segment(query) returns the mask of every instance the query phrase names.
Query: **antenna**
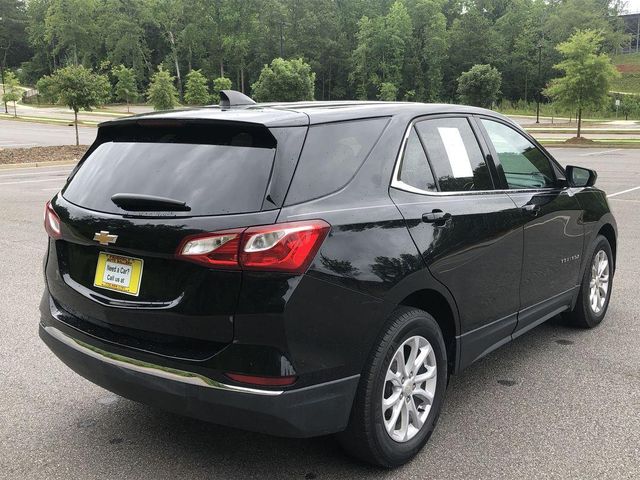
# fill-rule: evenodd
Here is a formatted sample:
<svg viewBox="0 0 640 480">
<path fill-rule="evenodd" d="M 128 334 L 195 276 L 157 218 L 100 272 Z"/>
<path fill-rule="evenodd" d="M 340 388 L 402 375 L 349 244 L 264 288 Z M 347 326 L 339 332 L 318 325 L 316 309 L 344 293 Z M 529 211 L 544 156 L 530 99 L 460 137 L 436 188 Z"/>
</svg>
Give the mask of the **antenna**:
<svg viewBox="0 0 640 480">
<path fill-rule="evenodd" d="M 220 102 L 219 104 L 222 109 L 228 109 L 232 107 L 238 106 L 253 105 L 257 103 L 249 97 L 242 93 L 234 90 L 220 90 Z"/>
</svg>

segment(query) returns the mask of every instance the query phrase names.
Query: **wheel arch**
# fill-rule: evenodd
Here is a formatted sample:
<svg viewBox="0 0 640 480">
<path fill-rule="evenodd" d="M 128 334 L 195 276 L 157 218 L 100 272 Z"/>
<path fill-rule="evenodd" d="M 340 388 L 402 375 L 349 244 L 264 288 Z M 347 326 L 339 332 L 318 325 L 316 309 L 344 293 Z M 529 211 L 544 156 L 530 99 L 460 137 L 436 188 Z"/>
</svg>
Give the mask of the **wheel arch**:
<svg viewBox="0 0 640 480">
<path fill-rule="evenodd" d="M 609 243 L 612 251 L 613 258 L 614 272 L 615 270 L 617 249 L 617 242 L 616 233 L 614 227 L 610 223 L 606 223 L 602 225 L 597 234 L 605 237 Z"/>
<path fill-rule="evenodd" d="M 458 359 L 458 339 L 459 333 L 456 312 L 444 295 L 434 289 L 424 288 L 411 293 L 399 302 L 401 306 L 417 308 L 428 313 L 435 319 L 439 326 L 443 335 L 447 351 L 448 367 L 450 373 L 455 372 Z"/>
</svg>

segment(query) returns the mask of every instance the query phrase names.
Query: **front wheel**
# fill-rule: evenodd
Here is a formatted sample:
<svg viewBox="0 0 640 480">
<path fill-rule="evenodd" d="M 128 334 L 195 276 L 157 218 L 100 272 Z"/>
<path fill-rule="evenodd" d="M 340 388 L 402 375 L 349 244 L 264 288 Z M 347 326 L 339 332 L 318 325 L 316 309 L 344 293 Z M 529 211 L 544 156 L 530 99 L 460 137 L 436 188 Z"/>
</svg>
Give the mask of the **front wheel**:
<svg viewBox="0 0 640 480">
<path fill-rule="evenodd" d="M 592 328 L 598 325 L 603 319 L 606 313 L 611 295 L 614 269 L 612 251 L 608 240 L 600 234 L 596 239 L 596 246 L 585 271 L 575 307 L 568 315 L 571 322 L 576 326 L 583 328 Z"/>
<path fill-rule="evenodd" d="M 347 451 L 366 462 L 389 468 L 404 464 L 419 452 L 429 438 L 435 427 L 442 405 L 448 377 L 446 350 L 442 334 L 436 321 L 426 312 L 416 309 L 403 308 L 394 312 L 370 357 L 361 379 L 347 430 L 338 436 Z"/>
</svg>

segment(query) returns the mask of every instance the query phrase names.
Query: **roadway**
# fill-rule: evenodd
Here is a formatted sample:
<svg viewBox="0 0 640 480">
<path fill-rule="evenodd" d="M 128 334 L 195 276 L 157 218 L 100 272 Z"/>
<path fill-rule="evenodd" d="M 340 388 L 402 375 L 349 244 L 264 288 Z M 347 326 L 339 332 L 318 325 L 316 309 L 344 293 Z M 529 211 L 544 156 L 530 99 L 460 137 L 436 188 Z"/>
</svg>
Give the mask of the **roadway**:
<svg viewBox="0 0 640 480">
<path fill-rule="evenodd" d="M 413 479 L 640 478 L 640 298 L 638 287 L 640 283 L 640 160 L 637 150 L 551 149 L 561 162 L 596 168 L 599 174 L 598 185 L 607 190 L 619 225 L 618 265 L 610 308 L 602 326 L 585 332 L 566 327 L 559 318 L 553 319 L 494 352 L 451 380 L 439 425 L 426 448 L 407 466 L 390 472 L 364 466 L 345 456 L 330 437 L 306 440 L 283 439 L 206 424 L 151 408 L 116 396 L 92 384 L 70 371 L 44 346 L 37 336 L 38 306 L 43 288 L 41 261 L 47 240 L 42 225 L 43 204 L 61 188 L 70 166 L 0 169 L 0 244 L 2 297 L 0 316 L 3 324 L 0 336 L 0 479 L 175 479 L 182 478 Z"/>
<path fill-rule="evenodd" d="M 68 145 L 75 144 L 75 134 L 73 123 L 66 125 L 61 125 L 37 123 L 22 121 L 0 119 L 0 148 L 18 148 L 23 147 Z M 98 130 L 94 127 L 87 127 L 79 126 L 79 132 L 80 144 L 88 145 L 92 143 L 96 136 Z"/>
</svg>

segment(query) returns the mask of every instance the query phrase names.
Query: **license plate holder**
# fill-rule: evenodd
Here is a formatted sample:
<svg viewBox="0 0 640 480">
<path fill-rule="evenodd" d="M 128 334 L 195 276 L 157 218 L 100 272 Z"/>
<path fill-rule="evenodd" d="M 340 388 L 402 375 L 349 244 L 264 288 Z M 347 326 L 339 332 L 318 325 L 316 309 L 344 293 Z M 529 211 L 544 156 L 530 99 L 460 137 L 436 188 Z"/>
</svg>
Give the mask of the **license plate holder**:
<svg viewBox="0 0 640 480">
<path fill-rule="evenodd" d="M 94 286 L 100 288 L 117 292 L 133 296 L 138 296 L 139 294 L 144 262 L 142 259 L 104 252 L 100 252 L 98 258 L 94 282 Z"/>
</svg>

